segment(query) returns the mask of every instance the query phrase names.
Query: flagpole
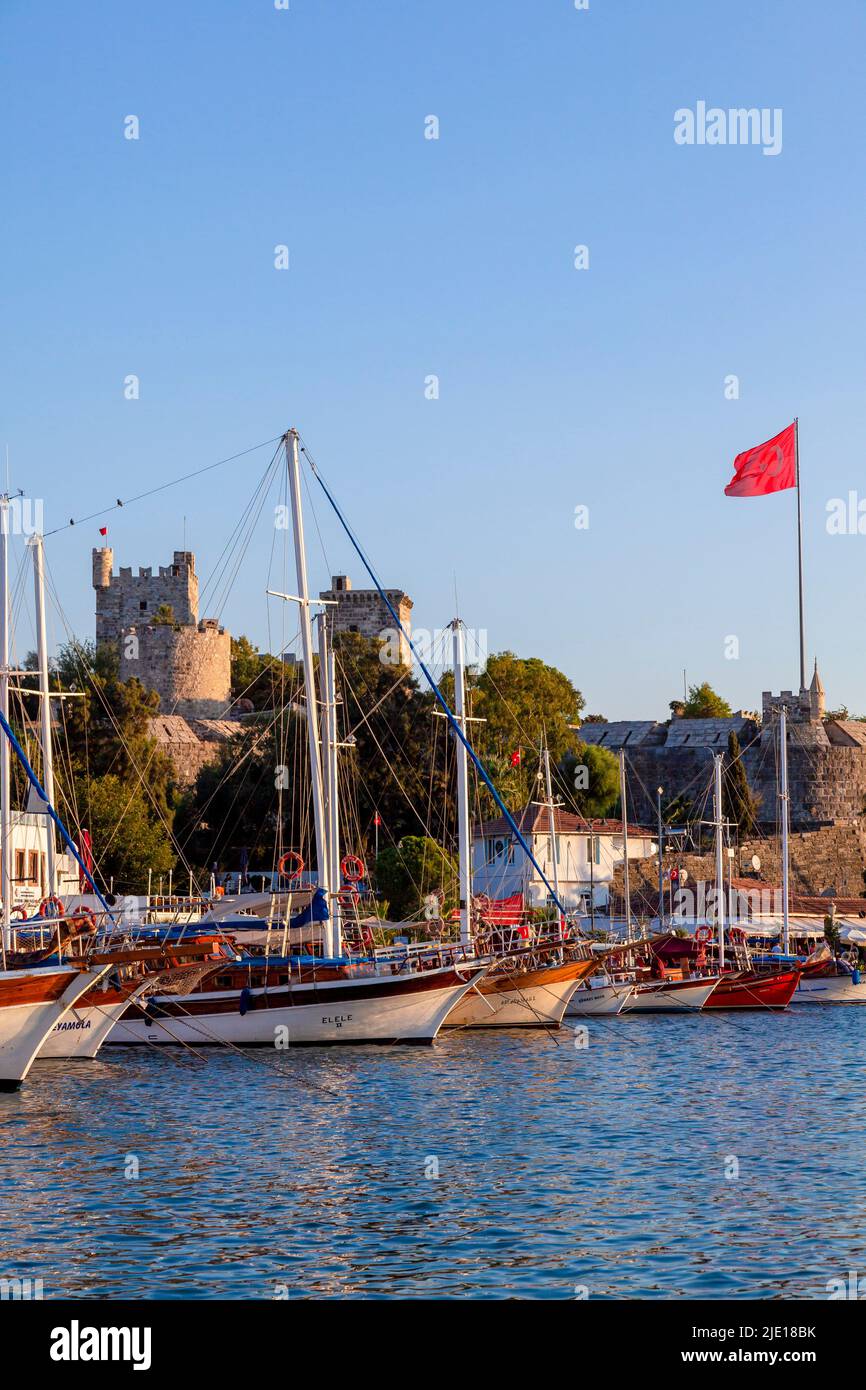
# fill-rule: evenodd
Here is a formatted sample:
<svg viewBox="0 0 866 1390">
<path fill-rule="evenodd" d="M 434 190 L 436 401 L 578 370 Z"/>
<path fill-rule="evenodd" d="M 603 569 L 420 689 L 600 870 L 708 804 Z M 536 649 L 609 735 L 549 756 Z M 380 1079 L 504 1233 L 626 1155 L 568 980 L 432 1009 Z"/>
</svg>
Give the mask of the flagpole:
<svg viewBox="0 0 866 1390">
<path fill-rule="evenodd" d="M 804 616 L 803 546 L 802 533 L 802 510 L 800 484 L 799 425 L 797 416 L 794 423 L 795 427 L 795 455 L 797 502 L 798 548 L 799 608 L 800 664 L 800 688 L 802 692 L 806 687 L 805 623 Z"/>
</svg>

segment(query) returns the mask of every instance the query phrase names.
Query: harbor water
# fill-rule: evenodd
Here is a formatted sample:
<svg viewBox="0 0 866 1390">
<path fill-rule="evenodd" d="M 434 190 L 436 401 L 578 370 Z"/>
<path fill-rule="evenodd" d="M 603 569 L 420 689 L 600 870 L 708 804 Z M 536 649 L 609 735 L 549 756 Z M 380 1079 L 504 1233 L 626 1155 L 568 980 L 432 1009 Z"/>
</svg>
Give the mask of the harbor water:
<svg viewBox="0 0 866 1390">
<path fill-rule="evenodd" d="M 453 1297 L 590 1298 L 823 1298 L 852 1271 L 866 1272 L 866 1089 L 862 1083 L 866 1011 L 853 1007 L 795 1007 L 780 1015 L 578 1019 L 555 1035 L 531 1032 L 445 1033 L 432 1048 L 358 1048 L 241 1053 L 107 1049 L 97 1061 L 39 1063 L 20 1093 L 0 1096 L 2 1206 L 0 1217 L 0 1276 L 42 1281 L 43 1296 L 163 1298 Z"/>
</svg>

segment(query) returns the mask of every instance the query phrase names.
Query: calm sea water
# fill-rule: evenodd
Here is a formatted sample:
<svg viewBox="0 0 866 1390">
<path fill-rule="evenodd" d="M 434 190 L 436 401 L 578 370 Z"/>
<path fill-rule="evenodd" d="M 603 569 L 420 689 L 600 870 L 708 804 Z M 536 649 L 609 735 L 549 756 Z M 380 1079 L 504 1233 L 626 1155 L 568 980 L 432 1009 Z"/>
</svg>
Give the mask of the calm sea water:
<svg viewBox="0 0 866 1390">
<path fill-rule="evenodd" d="M 447 1035 L 432 1048 L 300 1050 L 289 1055 L 214 1053 L 201 1062 L 184 1055 L 112 1049 L 94 1063 L 39 1063 L 21 1094 L 0 1096 L 0 1276 L 42 1278 L 45 1297 L 572 1297 L 582 1287 L 590 1297 L 826 1297 L 828 1279 L 866 1272 L 866 1089 L 863 1072 L 866 1010 L 799 1007 L 781 1016 L 589 1019 L 589 1047 L 577 1050 L 569 1030 L 555 1037 L 514 1032 Z"/>
</svg>

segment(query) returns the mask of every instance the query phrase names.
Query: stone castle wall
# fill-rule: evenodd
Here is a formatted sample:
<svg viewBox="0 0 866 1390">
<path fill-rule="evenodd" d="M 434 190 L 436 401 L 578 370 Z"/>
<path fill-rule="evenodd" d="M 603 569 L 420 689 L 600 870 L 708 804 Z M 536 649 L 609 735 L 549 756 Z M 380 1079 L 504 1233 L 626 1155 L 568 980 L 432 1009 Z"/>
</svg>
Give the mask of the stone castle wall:
<svg viewBox="0 0 866 1390">
<path fill-rule="evenodd" d="M 226 713 L 230 700 L 231 678 L 231 635 L 213 619 L 198 620 L 199 593 L 193 552 L 174 552 L 171 565 L 160 566 L 156 574 L 149 568 L 140 568 L 136 576 L 129 567 L 113 573 L 113 551 L 107 547 L 93 551 L 93 584 L 96 594 L 96 644 L 113 644 L 119 652 L 121 680 L 136 678 L 159 694 L 162 712 L 202 719 L 218 718 Z M 152 621 L 161 608 L 170 608 L 172 621 Z"/>
<path fill-rule="evenodd" d="M 866 892 L 866 824 L 848 823 L 791 835 L 789 842 L 790 881 L 791 893 L 853 898 L 859 897 Z M 782 876 L 781 845 L 778 837 L 766 838 L 757 836 L 740 844 L 738 856 L 733 865 L 733 877 L 746 882 L 752 873 L 751 857 L 757 854 L 761 867 L 755 881 L 756 889 L 760 882 L 779 887 Z M 657 900 L 658 860 L 654 857 L 647 860 L 629 860 L 630 893 L 634 910 L 642 914 L 654 913 Z M 712 851 L 705 854 L 669 852 L 665 856 L 665 865 L 675 865 L 688 872 L 687 886 L 715 883 L 715 860 Z M 624 902 L 623 870 L 617 868 L 610 892 L 617 903 Z M 707 829 L 705 843 L 710 844 L 712 831 Z"/>
<path fill-rule="evenodd" d="M 145 625 L 124 630 L 121 649 L 120 678 L 124 680 L 136 677 L 160 695 L 161 710 L 165 713 L 206 719 L 224 717 L 230 703 L 230 634 L 216 625 L 203 622 L 197 627 L 176 627 L 169 625 Z"/>
<path fill-rule="evenodd" d="M 630 818 L 654 827 L 656 820 L 656 787 L 663 787 L 665 803 L 680 795 L 691 803 L 693 817 L 711 818 L 711 786 L 714 752 L 727 753 L 729 732 L 736 732 L 749 785 L 760 799 L 758 821 L 768 830 L 778 823 L 778 722 L 761 725 L 754 717 L 742 716 L 711 721 L 676 719 L 669 723 L 593 724 L 582 726 L 579 737 L 617 753 L 624 746 L 629 770 Z M 840 821 L 866 820 L 866 728 L 845 722 L 804 721 L 788 723 L 789 820 L 792 830 L 812 830 Z"/>
<path fill-rule="evenodd" d="M 130 567 L 121 567 L 118 574 L 113 574 L 113 549 L 106 547 L 93 550 L 93 586 L 96 592 L 96 643 L 119 642 L 119 634 L 127 628 L 149 622 L 161 605 L 171 606 L 176 623 L 195 626 L 198 621 L 199 596 L 193 552 L 174 552 L 171 566 L 159 566 L 156 574 L 148 567 L 140 567 L 136 576 Z"/>
<path fill-rule="evenodd" d="M 354 589 L 348 576 L 341 575 L 332 577 L 331 589 L 320 592 L 320 597 L 334 605 L 326 609 L 333 632 L 356 632 L 374 641 L 395 633 L 393 643 L 402 665 L 411 665 L 411 652 L 406 638 L 399 636 L 392 616 L 376 589 Z M 411 637 L 411 624 L 412 600 L 401 590 L 385 590 L 388 600 L 393 606 L 406 633 Z"/>
</svg>

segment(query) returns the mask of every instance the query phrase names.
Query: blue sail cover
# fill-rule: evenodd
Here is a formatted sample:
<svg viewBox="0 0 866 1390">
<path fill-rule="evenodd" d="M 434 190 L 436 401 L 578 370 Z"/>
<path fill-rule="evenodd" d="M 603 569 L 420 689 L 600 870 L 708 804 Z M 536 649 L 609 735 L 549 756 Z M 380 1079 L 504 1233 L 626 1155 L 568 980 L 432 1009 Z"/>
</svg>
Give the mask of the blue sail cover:
<svg viewBox="0 0 866 1390">
<path fill-rule="evenodd" d="M 302 928 L 315 923 L 329 920 L 329 911 L 325 893 L 321 888 L 317 888 L 312 897 L 308 906 L 291 918 L 289 924 L 289 928 Z"/>
</svg>

